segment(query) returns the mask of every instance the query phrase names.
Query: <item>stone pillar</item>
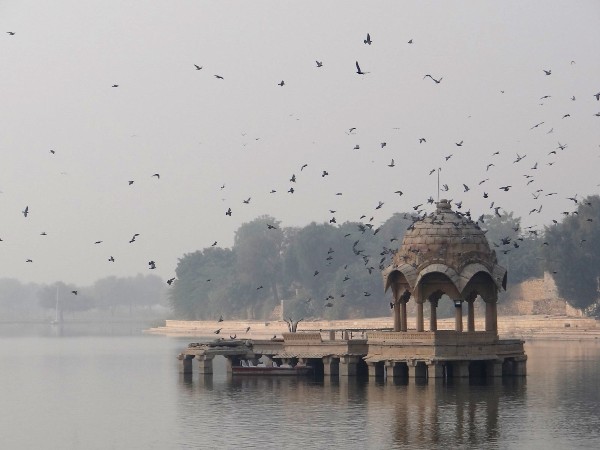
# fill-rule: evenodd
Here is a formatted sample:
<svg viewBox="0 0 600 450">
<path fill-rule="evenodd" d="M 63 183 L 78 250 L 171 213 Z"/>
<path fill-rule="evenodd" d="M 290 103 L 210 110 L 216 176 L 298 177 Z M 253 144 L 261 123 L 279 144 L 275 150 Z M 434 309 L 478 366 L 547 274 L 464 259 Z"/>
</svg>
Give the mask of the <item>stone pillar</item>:
<svg viewBox="0 0 600 450">
<path fill-rule="evenodd" d="M 198 363 L 198 368 L 199 374 L 213 374 L 213 361 L 214 355 L 200 355 L 195 358 Z M 228 369 L 229 371 L 229 366 Z"/>
<path fill-rule="evenodd" d="M 527 358 L 528 357 L 524 356 L 519 358 L 515 358 L 514 362 L 513 363 L 513 376 L 527 376 L 526 365 Z"/>
<path fill-rule="evenodd" d="M 427 373 L 428 378 L 443 378 L 444 376 L 444 366 L 440 363 L 436 362 L 432 362 L 427 365 Z"/>
<path fill-rule="evenodd" d="M 437 313 L 438 299 L 430 299 L 430 330 L 433 331 L 437 331 Z"/>
<path fill-rule="evenodd" d="M 391 379 L 399 376 L 400 372 L 398 364 L 394 361 L 386 361 L 385 364 L 385 374 L 386 378 Z"/>
<path fill-rule="evenodd" d="M 426 366 L 423 364 L 418 364 L 418 363 L 414 361 L 407 364 L 408 368 L 408 377 L 411 378 L 425 378 L 427 377 L 427 373 Z"/>
<path fill-rule="evenodd" d="M 384 374 L 384 368 L 383 364 L 374 362 L 369 362 L 368 364 L 367 362 L 369 377 L 371 378 L 382 377 Z"/>
<path fill-rule="evenodd" d="M 463 332 L 462 311 L 462 301 L 458 300 L 454 300 L 455 306 L 455 331 L 459 332 Z"/>
<path fill-rule="evenodd" d="M 487 377 L 502 377 L 503 365 L 503 360 L 490 360 L 492 361 L 487 361 L 486 366 L 486 373 Z"/>
<path fill-rule="evenodd" d="M 460 378 L 469 377 L 469 362 L 467 361 L 457 361 L 453 363 L 453 377 L 456 378 Z"/>
<path fill-rule="evenodd" d="M 331 356 L 325 356 L 323 358 L 324 372 L 324 376 L 329 376 L 336 375 L 336 377 L 339 373 L 339 361 L 338 359 Z"/>
<path fill-rule="evenodd" d="M 344 340 L 349 340 L 349 334 L 348 330 L 345 330 L 344 333 Z"/>
<path fill-rule="evenodd" d="M 496 299 L 492 299 L 486 303 L 486 331 L 497 331 L 497 306 Z"/>
<path fill-rule="evenodd" d="M 228 356 L 225 356 L 226 363 L 226 367 L 227 373 L 231 375 L 232 374 L 232 370 L 233 362 L 232 357 Z"/>
<path fill-rule="evenodd" d="M 178 357 L 181 363 L 179 367 L 180 369 L 180 373 L 185 374 L 190 374 L 193 372 L 192 363 L 193 356 L 180 354 Z"/>
<path fill-rule="evenodd" d="M 419 333 L 420 332 L 424 331 L 424 326 L 423 307 L 423 303 L 417 303 L 417 318 L 416 329 Z"/>
<path fill-rule="evenodd" d="M 329 330 L 329 340 L 335 340 L 335 331 L 331 330 L 330 332 Z"/>
<path fill-rule="evenodd" d="M 339 375 L 347 377 L 350 376 L 356 376 L 357 372 L 357 365 L 359 360 L 359 356 L 349 356 L 345 355 L 340 358 L 339 369 Z"/>
<path fill-rule="evenodd" d="M 406 301 L 402 301 L 400 302 L 401 314 L 401 327 L 400 331 L 402 331 L 406 332 L 407 330 L 407 310 Z"/>
<path fill-rule="evenodd" d="M 474 332 L 475 330 L 475 325 L 474 304 L 474 300 L 469 300 L 467 301 L 468 307 L 468 331 L 470 332 Z"/>
</svg>

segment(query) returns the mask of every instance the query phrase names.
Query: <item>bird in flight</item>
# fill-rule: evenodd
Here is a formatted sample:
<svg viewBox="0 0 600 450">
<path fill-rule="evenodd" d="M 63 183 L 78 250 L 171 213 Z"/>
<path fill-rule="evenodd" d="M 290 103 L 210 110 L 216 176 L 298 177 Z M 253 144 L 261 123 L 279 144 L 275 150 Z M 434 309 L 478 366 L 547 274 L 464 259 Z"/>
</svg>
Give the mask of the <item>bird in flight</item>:
<svg viewBox="0 0 600 450">
<path fill-rule="evenodd" d="M 459 143 L 455 143 L 455 145 L 460 147 L 461 146 L 462 146 L 464 141 L 462 139 Z"/>
<path fill-rule="evenodd" d="M 196 69 L 197 70 L 201 70 L 202 68 L 202 66 L 197 66 L 199 65 L 195 64 L 194 65 Z"/>
<path fill-rule="evenodd" d="M 548 70 L 544 69 L 543 70 L 545 74 L 545 75 L 549 76 L 547 75 L 551 75 L 551 71 L 549 68 Z"/>
<path fill-rule="evenodd" d="M 15 34 L 15 32 L 10 31 L 6 32 L 6 33 L 12 36 L 16 35 Z"/>
<path fill-rule="evenodd" d="M 131 185 L 135 182 L 133 180 L 129 180 L 128 183 L 128 185 Z"/>
<path fill-rule="evenodd" d="M 277 227 L 273 225 L 269 224 L 267 224 L 267 228 L 270 229 L 277 229 Z"/>
<path fill-rule="evenodd" d="M 424 138 L 419 138 L 419 142 L 420 144 L 425 142 L 426 144 L 426 139 Z"/>
<path fill-rule="evenodd" d="M 26 217 L 27 217 L 29 213 L 29 209 L 27 205 L 24 210 L 22 212 L 25 218 Z"/>
<path fill-rule="evenodd" d="M 131 243 L 135 242 L 137 236 L 139 236 L 139 233 L 135 233 L 130 240 L 129 243 Z"/>
<path fill-rule="evenodd" d="M 151 176 L 153 177 L 157 177 L 155 178 L 160 179 L 160 174 L 158 173 L 156 173 Z"/>
<path fill-rule="evenodd" d="M 531 130 L 538 127 L 546 122 L 541 122 L 537 124 L 536 124 L 529 129 Z"/>
<path fill-rule="evenodd" d="M 393 167 L 395 166 L 394 159 L 392 159 L 390 164 L 388 164 L 388 167 Z"/>
<path fill-rule="evenodd" d="M 223 76 L 215 74 L 214 76 L 215 78 L 223 80 L 224 78 Z"/>
<path fill-rule="evenodd" d="M 442 81 L 442 77 L 440 77 L 438 81 L 438 79 L 436 79 L 429 74 L 427 74 L 422 78 L 424 79 L 428 77 L 432 79 L 436 84 L 438 84 Z"/>
<path fill-rule="evenodd" d="M 371 41 L 370 35 L 371 34 L 367 33 L 367 36 L 365 40 L 363 41 L 365 45 L 366 44 L 371 45 L 372 43 L 372 39 Z"/>
<path fill-rule="evenodd" d="M 244 205 L 245 204 L 249 204 L 251 199 L 251 197 L 247 198 L 249 199 L 243 200 Z"/>
<path fill-rule="evenodd" d="M 71 293 L 75 295 L 78 295 L 78 291 L 76 290 L 72 290 Z"/>
<path fill-rule="evenodd" d="M 323 66 L 323 62 L 321 61 L 317 61 L 319 60 L 315 61 L 316 63 L 317 68 L 319 68 Z"/>
<path fill-rule="evenodd" d="M 110 262 L 115 262 L 115 260 L 113 256 L 109 256 L 111 257 L 107 260 Z"/>
<path fill-rule="evenodd" d="M 114 84 L 110 87 L 116 88 L 120 86 L 118 84 Z"/>
<path fill-rule="evenodd" d="M 169 286 L 173 284 L 172 283 L 176 280 L 175 279 L 174 277 L 169 279 L 168 278 L 167 283 Z"/>
<path fill-rule="evenodd" d="M 280 86 L 284 86 L 285 84 L 284 80 L 283 80 L 279 83 L 277 84 Z"/>
<path fill-rule="evenodd" d="M 363 75 L 368 73 L 370 72 L 363 72 L 360 67 L 358 61 L 355 62 L 357 70 L 356 73 L 360 75 Z"/>
<path fill-rule="evenodd" d="M 228 209 L 225 214 L 225 215 L 229 216 L 233 215 L 232 214 L 231 208 L 228 208 Z"/>
<path fill-rule="evenodd" d="M 149 269 L 154 270 L 152 269 L 156 269 L 156 263 L 154 261 L 150 261 L 148 262 L 149 268 Z"/>
</svg>

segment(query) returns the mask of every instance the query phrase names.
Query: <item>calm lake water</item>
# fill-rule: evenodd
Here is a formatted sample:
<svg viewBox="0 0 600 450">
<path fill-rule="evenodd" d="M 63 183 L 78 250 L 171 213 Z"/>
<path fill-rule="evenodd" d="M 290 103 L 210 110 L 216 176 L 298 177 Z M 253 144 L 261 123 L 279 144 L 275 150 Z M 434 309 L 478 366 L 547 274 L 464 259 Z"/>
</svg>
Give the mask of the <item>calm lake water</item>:
<svg viewBox="0 0 600 450">
<path fill-rule="evenodd" d="M 528 356 L 528 377 L 481 382 L 473 381 L 396 384 L 392 382 L 346 381 L 276 378 L 227 379 L 224 360 L 215 359 L 215 374 L 211 381 L 198 376 L 184 377 L 178 373 L 176 355 L 190 341 L 156 336 L 118 336 L 110 337 L 56 336 L 48 331 L 42 336 L 0 337 L 0 398 L 3 404 L 0 424 L 0 449 L 294 449 L 298 448 L 387 449 L 453 448 L 518 449 L 600 449 L 600 342 L 532 342 L 525 345 Z"/>
</svg>

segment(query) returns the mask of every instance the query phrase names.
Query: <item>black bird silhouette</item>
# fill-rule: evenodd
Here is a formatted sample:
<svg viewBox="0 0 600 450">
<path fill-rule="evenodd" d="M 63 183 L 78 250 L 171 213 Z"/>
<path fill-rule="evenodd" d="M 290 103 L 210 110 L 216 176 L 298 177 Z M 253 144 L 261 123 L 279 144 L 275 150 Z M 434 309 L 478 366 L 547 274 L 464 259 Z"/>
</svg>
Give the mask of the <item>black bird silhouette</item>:
<svg viewBox="0 0 600 450">
<path fill-rule="evenodd" d="M 392 159 L 390 164 L 388 164 L 388 167 L 393 167 L 395 166 L 394 159 Z"/>
<path fill-rule="evenodd" d="M 128 183 L 128 185 L 131 185 L 135 182 L 133 180 L 129 180 Z"/>
<path fill-rule="evenodd" d="M 217 241 L 214 241 L 212 245 L 211 243 L 211 247 L 215 247 L 217 245 Z"/>
<path fill-rule="evenodd" d="M 133 235 L 129 242 L 130 243 L 136 242 L 135 241 L 137 236 L 139 236 L 139 233 L 137 233 Z"/>
<path fill-rule="evenodd" d="M 426 139 L 424 138 L 419 138 L 419 142 L 420 144 L 426 142 Z"/>
<path fill-rule="evenodd" d="M 153 177 L 157 177 L 155 178 L 160 179 L 160 174 L 158 173 L 156 173 L 151 176 Z"/>
<path fill-rule="evenodd" d="M 149 269 L 156 269 L 156 265 L 154 261 L 149 261 L 148 263 L 149 265 Z"/>
<path fill-rule="evenodd" d="M 222 314 L 218 320 L 218 322 L 223 322 L 224 320 Z"/>
<path fill-rule="evenodd" d="M 26 263 L 31 263 L 34 261 L 32 259 L 28 259 L 27 258 Z"/>
<path fill-rule="evenodd" d="M 109 256 L 111 257 L 107 260 L 110 262 L 115 262 L 115 260 L 113 256 Z"/>
<path fill-rule="evenodd" d="M 110 87 L 116 88 L 120 86 L 118 84 L 114 84 Z"/>
<path fill-rule="evenodd" d="M 366 44 L 371 45 L 372 43 L 372 39 L 371 41 L 370 35 L 371 34 L 367 33 L 367 36 L 365 40 L 363 41 L 365 45 Z"/>
<path fill-rule="evenodd" d="M 551 75 L 551 71 L 549 68 L 548 70 L 544 69 L 543 70 L 546 76 L 547 75 Z"/>
<path fill-rule="evenodd" d="M 300 169 L 302 171 L 304 171 L 302 170 L 308 166 L 308 164 L 303 164 Z"/>
<path fill-rule="evenodd" d="M 222 328 L 217 329 L 215 332 L 214 330 L 214 334 L 219 334 L 221 332 Z"/>
<path fill-rule="evenodd" d="M 280 86 L 284 86 L 285 84 L 284 80 L 283 80 L 279 83 L 277 84 Z"/>
<path fill-rule="evenodd" d="M 325 170 L 324 169 L 321 176 L 324 177 L 330 174 Z"/>
<path fill-rule="evenodd" d="M 316 66 L 319 68 L 323 66 L 323 65 L 322 61 L 317 61 L 319 60 L 315 61 L 316 62 Z"/>
<path fill-rule="evenodd" d="M 436 84 L 438 84 L 442 81 L 442 77 L 440 77 L 438 81 L 438 79 L 436 79 L 429 74 L 427 74 L 422 78 L 424 79 L 428 77 L 432 79 Z"/>
<path fill-rule="evenodd" d="M 214 76 L 215 78 L 223 80 L 224 78 L 223 76 L 215 74 Z"/>
<path fill-rule="evenodd" d="M 196 69 L 197 70 L 201 70 L 202 68 L 202 66 L 199 66 L 195 64 L 194 65 Z"/>
<path fill-rule="evenodd" d="M 249 326 L 247 327 L 245 332 L 248 333 L 248 331 L 252 328 Z"/>
<path fill-rule="evenodd" d="M 15 34 L 15 32 L 10 31 L 6 32 L 6 33 L 12 36 L 16 35 Z"/>
<path fill-rule="evenodd" d="M 169 279 L 168 278 L 167 283 L 169 286 L 173 284 L 172 283 L 176 280 L 175 279 L 174 277 Z"/>
<path fill-rule="evenodd" d="M 363 75 L 368 73 L 370 72 L 363 72 L 360 67 L 358 61 L 355 62 L 357 70 L 356 73 L 360 75 Z"/>
<path fill-rule="evenodd" d="M 459 143 L 455 143 L 455 145 L 460 147 L 461 146 L 462 146 L 464 141 L 462 139 Z"/>
<path fill-rule="evenodd" d="M 228 209 L 225 214 L 226 215 L 228 216 L 232 216 L 232 213 L 231 208 L 228 208 Z"/>
<path fill-rule="evenodd" d="M 249 204 L 251 199 L 251 197 L 247 198 L 249 199 L 243 200 L 244 205 L 245 204 Z"/>
<path fill-rule="evenodd" d="M 26 217 L 27 217 L 29 213 L 29 209 L 27 205 L 24 210 L 22 212 L 25 218 Z"/>
<path fill-rule="evenodd" d="M 507 185 L 507 186 L 503 186 L 498 189 L 500 189 L 505 191 L 506 192 L 513 186 Z"/>
<path fill-rule="evenodd" d="M 78 293 L 78 291 L 76 290 L 72 290 L 71 292 L 72 294 L 77 295 Z"/>
<path fill-rule="evenodd" d="M 277 229 L 277 227 L 273 226 L 275 225 L 267 224 L 268 229 Z"/>
</svg>

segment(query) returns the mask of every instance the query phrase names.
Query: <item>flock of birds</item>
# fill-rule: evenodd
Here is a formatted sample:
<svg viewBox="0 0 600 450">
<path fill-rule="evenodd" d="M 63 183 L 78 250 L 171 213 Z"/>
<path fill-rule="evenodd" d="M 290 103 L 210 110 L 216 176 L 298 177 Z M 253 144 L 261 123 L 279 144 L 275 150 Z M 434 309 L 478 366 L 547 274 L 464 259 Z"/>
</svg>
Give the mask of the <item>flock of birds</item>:
<svg viewBox="0 0 600 450">
<path fill-rule="evenodd" d="M 439 185 L 438 196 L 453 193 L 464 197 L 476 193 L 486 199 L 490 199 L 489 214 L 501 217 L 505 209 L 499 204 L 501 199 L 498 191 L 507 192 L 511 189 L 530 189 L 529 186 L 535 183 L 537 173 L 560 162 L 561 158 L 568 157 L 569 144 L 557 141 L 556 146 L 545 150 L 544 160 L 540 159 L 540 155 L 532 156 L 516 153 L 512 161 L 515 171 L 522 171 L 524 180 L 522 186 L 506 184 L 501 186 L 497 190 L 486 189 L 494 175 L 498 160 L 505 155 L 507 151 L 495 151 L 489 154 L 489 162 L 481 169 L 482 177 L 474 183 L 466 182 L 454 189 L 446 183 Z M 391 246 L 399 240 L 392 237 L 389 248 L 385 247 L 379 255 L 367 255 L 364 250 L 358 248 L 360 238 L 356 241 L 354 233 L 349 233 L 345 236 L 351 240 L 353 253 L 364 261 L 365 269 L 372 273 L 377 267 L 383 269 L 387 258 L 391 258 L 396 250 Z M 413 226 L 418 221 L 430 220 L 436 222 L 436 215 L 427 211 L 428 205 L 434 205 L 437 200 L 430 196 L 419 203 L 409 206 L 412 210 L 410 214 L 405 214 L 405 218 L 411 220 Z M 374 210 L 381 210 L 385 202 L 379 201 L 373 207 L 373 211 L 365 211 L 361 216 L 356 218 L 358 222 L 356 234 L 360 235 L 368 232 L 376 234 L 380 231 L 375 222 Z M 453 144 L 455 151 L 444 156 L 442 161 L 423 173 L 423 177 L 437 174 L 438 180 L 444 164 L 457 156 L 460 151 L 469 145 L 467 137 L 454 140 Z M 470 210 L 463 210 L 463 198 L 450 199 L 454 209 L 462 220 L 474 223 L 477 227 L 484 226 L 486 212 L 474 219 Z M 304 171 L 312 169 L 313 163 L 309 161 L 302 164 L 297 170 L 289 174 L 287 194 L 293 195 Z M 530 192 L 534 200 L 539 200 L 539 205 L 529 211 L 529 215 L 541 213 L 543 207 L 542 198 L 560 195 L 560 193 L 539 188 Z M 504 253 L 517 249 L 519 245 L 511 238 L 505 237 L 499 242 L 492 243 Z M 421 79 L 431 83 L 434 88 L 442 83 L 444 77 L 427 73 Z M 238 205 L 233 204 L 226 207 L 222 214 L 228 217 L 234 217 Z M 529 131 L 533 133 L 549 126 L 544 120 L 530 126 Z M 328 212 L 330 214 L 329 223 L 335 226 L 338 222 L 336 215 L 337 209 L 334 205 Z M 362 68 L 358 60 L 355 60 L 356 75 L 363 77 L 371 73 Z M 524 235 L 536 235 L 538 232 L 533 225 L 526 230 L 513 230 Z M 360 132 L 359 127 L 348 127 L 344 132 L 352 138 Z M 576 194 L 565 197 L 573 201 L 574 206 L 578 206 L 584 196 Z M 25 220 L 34 213 L 27 204 L 21 212 Z M 324 256 L 327 263 L 331 262 L 335 249 L 329 248 Z M 324 307 L 332 308 L 334 296 L 330 294 L 325 299 Z M 364 45 L 371 46 L 375 44 L 371 36 L 368 32 L 363 41 Z M 553 76 L 552 69 L 540 69 L 540 77 Z M 419 145 L 427 146 L 427 136 L 415 137 Z M 329 176 L 329 169 L 318 168 L 318 172 L 323 179 Z M 321 71 L 326 65 L 324 61 L 316 59 L 314 65 Z M 158 267 L 155 260 L 149 260 L 147 270 L 154 270 Z M 203 65 L 194 63 L 190 66 L 196 71 L 206 71 Z M 254 196 L 248 196 L 241 201 L 241 205 L 250 205 Z M 134 244 L 141 233 L 134 233 L 129 240 L 129 244 Z M 390 157 L 387 168 L 395 168 L 397 164 L 394 158 Z M 548 93 L 535 101 L 549 101 L 553 96 Z M 600 92 L 592 93 L 589 98 L 600 102 Z M 277 224 L 268 223 L 267 230 L 278 230 Z M 560 120 L 571 120 L 571 114 L 566 111 Z M 387 141 L 380 141 L 378 147 L 383 150 L 388 146 Z M 214 74 L 215 79 L 227 82 L 224 75 Z M 124 185 L 133 187 L 135 180 L 124 180 Z M 288 324 L 291 329 L 296 327 L 298 323 L 289 319 Z M 108 255 L 107 262 L 116 263 L 116 258 L 112 255 Z M 175 276 L 166 280 L 169 287 L 176 281 Z M 287 85 L 284 79 L 275 84 L 282 88 Z M 152 173 L 151 177 L 159 181 L 161 177 L 159 173 Z M 395 190 L 394 194 L 400 197 L 405 193 L 401 190 Z M 546 134 L 554 133 L 554 127 L 546 128 Z M 355 144 L 352 150 L 361 151 L 360 144 Z M 7 31 L 8 36 L 16 36 L 15 31 Z M 279 189 L 270 189 L 269 194 L 276 194 Z M 121 84 L 113 83 L 111 88 L 119 88 Z M 226 184 L 221 184 L 220 191 L 226 190 Z M 574 211 L 564 211 L 564 215 L 574 214 Z M 414 40 L 410 39 L 406 43 L 414 46 Z M 33 258 L 27 258 L 26 263 L 33 263 Z M 104 241 L 98 240 L 93 244 L 100 245 Z M 315 270 L 313 276 L 319 276 L 319 270 Z M 50 155 L 56 155 L 56 150 L 52 149 Z M 339 191 L 335 196 L 342 196 L 343 192 Z M 576 97 L 572 96 L 570 100 L 575 103 Z M 367 298 L 371 293 L 365 291 L 364 294 Z M 72 294 L 77 295 L 78 291 L 73 289 Z M 217 240 L 211 246 L 217 246 Z M 347 274 L 344 281 L 350 279 Z M 376 257 L 380 262 L 374 263 Z M 214 331 L 219 334 L 221 329 Z M 46 236 L 46 231 L 40 234 Z M 600 117 L 599 111 L 595 116 Z M 262 289 L 262 285 L 256 289 Z"/>
</svg>

